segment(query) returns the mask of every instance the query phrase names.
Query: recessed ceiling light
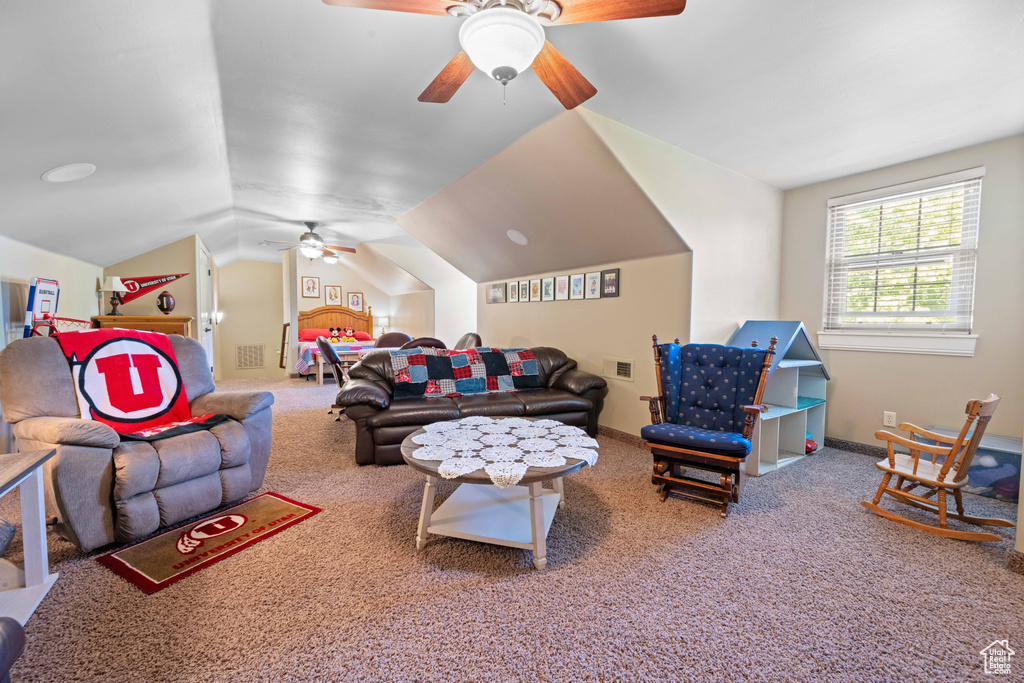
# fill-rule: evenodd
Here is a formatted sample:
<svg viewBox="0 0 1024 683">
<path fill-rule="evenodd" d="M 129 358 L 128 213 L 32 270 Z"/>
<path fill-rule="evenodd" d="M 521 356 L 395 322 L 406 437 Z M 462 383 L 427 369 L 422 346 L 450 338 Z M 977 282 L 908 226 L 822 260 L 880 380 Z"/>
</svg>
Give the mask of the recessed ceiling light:
<svg viewBox="0 0 1024 683">
<path fill-rule="evenodd" d="M 530 241 L 526 235 L 519 231 L 514 229 L 507 231 L 507 235 L 510 240 L 519 245 L 524 246 L 528 245 Z"/>
<path fill-rule="evenodd" d="M 46 182 L 57 183 L 70 182 L 80 180 L 87 177 L 96 171 L 96 166 L 89 163 L 75 163 L 57 167 L 49 170 L 42 175 L 41 179 Z"/>
</svg>

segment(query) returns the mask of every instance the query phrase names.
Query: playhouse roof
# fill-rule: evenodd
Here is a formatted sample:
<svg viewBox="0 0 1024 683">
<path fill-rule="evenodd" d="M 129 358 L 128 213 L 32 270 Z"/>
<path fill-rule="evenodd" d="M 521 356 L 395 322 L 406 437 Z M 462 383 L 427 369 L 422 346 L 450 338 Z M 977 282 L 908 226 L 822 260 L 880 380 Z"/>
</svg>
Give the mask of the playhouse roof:
<svg viewBox="0 0 1024 683">
<path fill-rule="evenodd" d="M 761 321 L 751 320 L 744 323 L 733 335 L 729 342 L 731 346 L 747 347 L 756 339 L 760 348 L 767 348 L 773 336 L 777 337 L 776 352 L 770 372 L 774 372 L 777 367 L 800 367 L 802 372 L 819 372 L 826 380 L 830 379 L 806 328 L 801 321 Z"/>
</svg>

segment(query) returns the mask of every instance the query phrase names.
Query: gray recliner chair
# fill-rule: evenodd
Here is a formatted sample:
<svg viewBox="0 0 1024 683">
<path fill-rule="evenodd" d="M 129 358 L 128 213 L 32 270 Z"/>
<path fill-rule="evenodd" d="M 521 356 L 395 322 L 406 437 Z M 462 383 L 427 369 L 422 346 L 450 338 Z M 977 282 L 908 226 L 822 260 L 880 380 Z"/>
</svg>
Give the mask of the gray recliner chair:
<svg viewBox="0 0 1024 683">
<path fill-rule="evenodd" d="M 43 465 L 47 519 L 56 520 L 55 531 L 85 552 L 115 542 L 124 543 L 149 535 L 159 529 L 237 501 L 262 486 L 271 448 L 273 394 L 266 392 L 216 392 L 204 349 L 196 340 L 177 335 L 169 335 L 193 415 L 226 414 L 230 419 L 205 430 L 149 442 L 124 440 L 103 422 L 80 418 L 71 372 L 57 341 L 44 336 L 13 341 L 0 354 L 0 413 L 11 426 L 20 450 L 56 449 L 56 455 Z"/>
</svg>

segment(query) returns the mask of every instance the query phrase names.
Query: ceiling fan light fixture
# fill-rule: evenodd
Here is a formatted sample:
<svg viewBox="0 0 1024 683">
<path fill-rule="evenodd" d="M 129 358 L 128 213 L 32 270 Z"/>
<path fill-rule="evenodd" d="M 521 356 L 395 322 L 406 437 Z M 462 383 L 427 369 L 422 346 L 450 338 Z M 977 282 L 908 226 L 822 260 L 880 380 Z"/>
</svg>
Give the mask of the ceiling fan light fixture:
<svg viewBox="0 0 1024 683">
<path fill-rule="evenodd" d="M 303 246 L 299 248 L 299 252 L 305 257 L 311 259 L 315 259 L 321 256 L 320 249 L 315 247 L 309 246 Z"/>
<path fill-rule="evenodd" d="M 530 67 L 545 44 L 545 32 L 538 19 L 523 11 L 509 7 L 496 6 L 480 11 L 467 18 L 460 29 L 459 38 L 461 46 L 475 66 L 488 75 L 504 84 Z"/>
<path fill-rule="evenodd" d="M 328 264 L 332 265 L 337 263 L 339 259 L 336 255 L 323 255 L 323 261 Z"/>
</svg>

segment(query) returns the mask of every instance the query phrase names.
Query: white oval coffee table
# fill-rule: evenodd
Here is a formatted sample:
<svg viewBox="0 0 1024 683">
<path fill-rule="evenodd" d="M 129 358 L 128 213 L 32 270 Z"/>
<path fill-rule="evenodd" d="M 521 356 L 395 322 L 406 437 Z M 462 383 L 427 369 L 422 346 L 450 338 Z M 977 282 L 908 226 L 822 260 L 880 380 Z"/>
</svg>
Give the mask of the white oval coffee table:
<svg viewBox="0 0 1024 683">
<path fill-rule="evenodd" d="M 451 471 L 445 471 L 442 460 L 428 460 L 415 457 L 414 453 L 423 446 L 413 440 L 429 431 L 432 425 L 406 436 L 401 446 L 402 455 L 407 465 L 427 476 L 416 541 L 417 550 L 425 547 L 428 533 L 505 546 L 532 550 L 534 566 L 544 570 L 546 563 L 546 537 L 557 509 L 565 505 L 562 478 L 581 469 L 589 461 L 565 456 L 564 464 L 548 467 L 530 465 L 514 485 L 503 488 L 496 485 L 484 467 L 453 476 Z M 437 510 L 433 510 L 437 484 L 441 477 L 458 482 L 459 486 Z M 516 437 L 516 441 L 504 445 L 518 448 L 518 444 L 534 437 Z M 521 421 L 540 422 L 539 418 L 514 418 Z M 552 481 L 552 489 L 542 488 L 545 481 Z M 467 451 L 467 455 L 479 455 L 482 450 Z M 595 441 L 592 449 L 596 460 L 596 447 Z M 509 419 L 496 417 L 495 422 Z M 580 430 L 582 437 L 589 438 Z"/>
</svg>

